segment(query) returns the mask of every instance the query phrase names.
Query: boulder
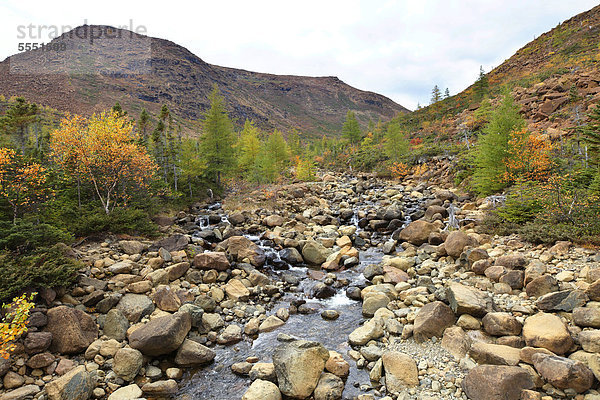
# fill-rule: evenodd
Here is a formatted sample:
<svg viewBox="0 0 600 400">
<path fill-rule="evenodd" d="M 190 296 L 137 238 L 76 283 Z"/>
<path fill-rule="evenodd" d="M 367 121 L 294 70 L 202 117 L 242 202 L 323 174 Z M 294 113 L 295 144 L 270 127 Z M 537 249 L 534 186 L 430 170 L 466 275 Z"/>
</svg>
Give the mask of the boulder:
<svg viewBox="0 0 600 400">
<path fill-rule="evenodd" d="M 312 394 L 318 383 L 326 362 L 329 358 L 329 352 L 319 343 L 302 340 L 298 340 L 279 345 L 275 350 L 273 357 L 273 362 L 280 391 L 285 395 L 293 399 L 305 399 Z"/>
<path fill-rule="evenodd" d="M 141 398 L 143 393 L 139 386 L 135 384 L 130 384 L 130 385 L 122 387 L 110 394 L 107 400 L 128 400 Z"/>
<path fill-rule="evenodd" d="M 342 395 L 344 388 L 344 383 L 341 378 L 333 374 L 326 372 L 322 374 L 314 391 L 314 400 L 337 400 L 342 399 Z"/>
<path fill-rule="evenodd" d="M 52 340 L 52 332 L 29 332 L 25 338 L 24 343 L 25 351 L 29 354 L 35 354 L 40 353 L 46 351 L 50 347 Z"/>
<path fill-rule="evenodd" d="M 156 291 L 152 297 L 154 302 L 159 309 L 168 312 L 174 312 L 178 311 L 181 305 L 181 301 L 175 292 L 170 287 L 165 285 L 161 285 Z"/>
<path fill-rule="evenodd" d="M 469 350 L 469 355 L 479 364 L 507 365 L 516 366 L 520 360 L 520 350 L 514 347 L 503 345 L 480 342 L 474 342 Z"/>
<path fill-rule="evenodd" d="M 280 400 L 282 399 L 280 391 L 278 387 L 274 383 L 264 380 L 258 379 L 253 382 L 245 393 L 242 397 L 242 400 Z"/>
<path fill-rule="evenodd" d="M 302 264 L 304 261 L 302 256 L 298 250 L 296 248 L 290 247 L 291 248 L 286 248 L 282 249 L 279 253 L 281 259 L 290 264 L 295 265 Z"/>
<path fill-rule="evenodd" d="M 106 315 L 103 326 L 103 333 L 110 338 L 120 341 L 123 341 L 126 337 L 127 330 L 129 327 L 129 322 L 120 310 L 116 309 L 111 309 Z"/>
<path fill-rule="evenodd" d="M 142 392 L 150 396 L 147 397 L 158 398 L 169 398 L 176 394 L 178 390 L 178 386 L 176 381 L 172 379 L 168 379 L 144 384 L 142 387 Z"/>
<path fill-rule="evenodd" d="M 216 354 L 213 350 L 201 344 L 189 339 L 186 339 L 177 352 L 175 359 L 175 363 L 181 366 L 190 367 L 203 365 L 211 362 L 215 358 Z"/>
<path fill-rule="evenodd" d="M 331 250 L 323 246 L 322 244 L 312 240 L 308 240 L 302 249 L 302 255 L 304 260 L 308 263 L 314 265 L 320 265 L 324 263 L 332 252 Z"/>
<path fill-rule="evenodd" d="M 465 377 L 462 383 L 462 387 L 469 399 L 476 400 L 520 400 L 522 390 L 534 389 L 534 384 L 531 376 L 529 372 L 522 368 L 513 366 L 480 365 L 470 370 Z"/>
<path fill-rule="evenodd" d="M 283 217 L 274 214 L 274 215 L 267 216 L 264 220 L 265 225 L 269 227 L 274 227 L 281 226 L 285 223 L 285 219 Z"/>
<path fill-rule="evenodd" d="M 138 323 L 142 317 L 149 315 L 154 311 L 155 307 L 151 299 L 143 294 L 138 294 L 126 293 L 120 300 L 116 307 L 131 323 Z"/>
<path fill-rule="evenodd" d="M 145 249 L 145 245 L 138 241 L 134 240 L 123 240 L 119 241 L 119 246 L 121 250 L 125 253 L 129 255 L 141 254 L 144 250 Z"/>
<path fill-rule="evenodd" d="M 448 236 L 444 244 L 445 249 L 447 254 L 455 259 L 459 257 L 463 251 L 464 248 L 470 245 L 471 240 L 469 236 L 465 232 L 461 231 L 452 231 Z"/>
<path fill-rule="evenodd" d="M 403 353 L 396 351 L 385 351 L 381 357 L 385 373 L 386 385 L 387 391 L 393 394 L 398 395 L 407 388 L 414 387 L 419 384 L 418 373 L 418 369 L 415 360 L 411 357 Z"/>
<path fill-rule="evenodd" d="M 249 297 L 250 293 L 247 287 L 243 284 L 241 280 L 237 279 L 231 279 L 224 287 L 224 289 L 229 298 L 235 301 L 247 299 Z"/>
<path fill-rule="evenodd" d="M 581 327 L 587 327 L 600 328 L 600 309 L 593 307 L 578 307 L 573 309 L 573 322 L 577 325 Z"/>
<path fill-rule="evenodd" d="M 171 252 L 180 251 L 186 249 L 189 243 L 189 238 L 182 234 L 175 234 L 168 237 L 162 239 L 154 243 L 152 246 L 153 249 L 157 249 L 164 248 L 166 251 Z"/>
<path fill-rule="evenodd" d="M 522 325 L 512 314 L 504 312 L 493 312 L 485 315 L 482 320 L 485 332 L 493 336 L 521 335 Z"/>
<path fill-rule="evenodd" d="M 349 334 L 349 344 L 357 346 L 361 346 L 365 344 L 370 340 L 374 339 L 378 339 L 384 335 L 384 321 L 380 318 L 372 318 L 361 326 L 357 328 Z"/>
<path fill-rule="evenodd" d="M 113 360 L 113 370 L 117 376 L 126 381 L 132 381 L 136 377 L 143 365 L 143 356 L 141 352 L 135 349 L 129 348 L 121 348 L 115 353 Z"/>
<path fill-rule="evenodd" d="M 200 269 L 207 270 L 214 269 L 218 271 L 224 271 L 230 268 L 230 263 L 226 256 L 226 254 L 222 252 L 207 252 L 203 253 L 195 254 L 193 263 L 195 267 Z"/>
<path fill-rule="evenodd" d="M 329 351 L 329 358 L 325 365 L 325 369 L 333 374 L 342 378 L 348 377 L 350 365 L 342 356 L 342 355 L 337 352 L 333 351 Z"/>
<path fill-rule="evenodd" d="M 0 396 L 0 400 L 22 400 L 30 398 L 39 393 L 40 393 L 40 387 L 34 384 L 30 384 L 8 392 L 6 392 Z"/>
<path fill-rule="evenodd" d="M 495 305 L 492 298 L 487 294 L 477 289 L 460 284 L 461 283 L 451 282 L 447 291 L 447 297 L 451 308 L 457 315 L 468 314 L 477 317 L 482 317 L 489 312 L 494 311 Z"/>
<path fill-rule="evenodd" d="M 419 309 L 414 322 L 413 336 L 417 342 L 422 342 L 434 336 L 441 337 L 445 329 L 453 325 L 456 320 L 454 312 L 445 304 L 439 301 L 435 301 L 427 304 Z"/>
<path fill-rule="evenodd" d="M 228 254 L 238 261 L 242 261 L 246 258 L 253 266 L 262 266 L 266 260 L 265 252 L 256 244 L 243 236 L 232 236 L 219 244 L 219 246 L 225 249 Z"/>
<path fill-rule="evenodd" d="M 590 389 L 594 381 L 594 376 L 591 369 L 581 362 L 563 357 L 539 353 L 533 355 L 532 359 L 535 369 L 544 379 L 555 387 L 561 389 L 572 389 L 578 393 L 582 393 Z"/>
<path fill-rule="evenodd" d="M 86 400 L 90 398 L 96 385 L 96 375 L 86 371 L 85 366 L 78 366 L 62 376 L 46 384 L 45 389 L 49 400 Z"/>
<path fill-rule="evenodd" d="M 65 306 L 60 306 L 49 309 L 47 313 L 48 323 L 45 329 L 53 335 L 50 350 L 64 354 L 76 354 L 85 351 L 90 344 L 98 337 L 98 328 L 93 318 L 83 311 Z"/>
<path fill-rule="evenodd" d="M 144 355 L 156 356 L 168 354 L 177 349 L 183 342 L 191 328 L 191 318 L 189 313 L 175 313 L 175 314 L 155 318 L 151 320 L 146 324 L 133 331 L 129 336 L 129 342 L 131 347 L 141 351 Z"/>
<path fill-rule="evenodd" d="M 569 350 L 573 344 L 573 340 L 570 335 L 565 325 L 559 317 L 553 314 L 543 313 L 539 313 L 526 318 L 523 328 L 522 335 L 527 345 L 533 347 L 543 347 L 557 354 L 563 354 Z"/>
<path fill-rule="evenodd" d="M 417 220 L 412 222 L 405 228 L 401 231 L 399 235 L 399 239 L 410 243 L 418 246 L 422 244 L 427 242 L 430 234 L 438 230 L 437 226 L 435 224 L 421 220 Z"/>
</svg>

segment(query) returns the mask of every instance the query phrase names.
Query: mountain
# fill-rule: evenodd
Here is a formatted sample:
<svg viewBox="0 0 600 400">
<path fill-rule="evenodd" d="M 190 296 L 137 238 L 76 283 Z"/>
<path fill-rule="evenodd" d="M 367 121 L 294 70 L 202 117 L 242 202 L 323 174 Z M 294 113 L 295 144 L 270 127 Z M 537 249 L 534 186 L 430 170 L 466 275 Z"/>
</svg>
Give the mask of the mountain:
<svg viewBox="0 0 600 400">
<path fill-rule="evenodd" d="M 600 53 L 597 46 L 600 41 L 600 5 L 590 10 L 579 14 L 560 24 L 553 29 L 543 34 L 524 46 L 508 59 L 486 75 L 489 85 L 489 97 L 493 105 L 497 102 L 504 90 L 508 89 L 521 107 L 521 113 L 526 118 L 529 130 L 547 134 L 555 140 L 568 133 L 570 128 L 586 122 L 586 114 L 592 107 L 600 102 Z M 438 141 L 462 141 L 467 133 L 479 131 L 478 118 L 475 114 L 480 105 L 475 93 L 475 84 L 460 93 L 407 115 L 398 117 L 414 135 Z"/>
<path fill-rule="evenodd" d="M 84 25 L 55 38 L 42 50 L 27 51 L 9 57 L 0 64 L 0 94 L 7 96 L 24 96 L 30 101 L 44 104 L 62 111 L 87 115 L 111 107 L 117 101 L 136 118 L 143 107 L 156 114 L 165 103 L 189 130 L 197 129 L 197 122 L 208 107 L 207 96 L 216 83 L 226 99 L 229 114 L 241 125 L 245 119 L 253 119 L 261 128 L 288 131 L 295 128 L 309 135 L 338 134 L 348 109 L 353 110 L 362 124 L 366 125 L 369 120 L 388 120 L 400 113 L 410 112 L 406 108 L 381 95 L 351 87 L 335 77 L 311 77 L 268 74 L 218 66 L 207 63 L 183 47 L 170 41 L 137 34 L 127 30 L 97 25 Z"/>
</svg>

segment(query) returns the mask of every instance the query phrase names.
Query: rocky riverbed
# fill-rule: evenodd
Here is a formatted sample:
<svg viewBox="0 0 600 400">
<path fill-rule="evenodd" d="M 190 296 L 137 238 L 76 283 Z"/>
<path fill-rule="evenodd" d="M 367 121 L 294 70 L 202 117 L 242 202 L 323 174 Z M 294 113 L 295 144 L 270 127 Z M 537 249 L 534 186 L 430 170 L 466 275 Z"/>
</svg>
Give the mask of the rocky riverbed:
<svg viewBox="0 0 600 400">
<path fill-rule="evenodd" d="M 356 177 L 329 175 L 314 183 L 295 184 L 199 205 L 174 217 L 160 219 L 165 237 L 156 241 L 113 238 L 77 246 L 73 252 L 85 263 L 75 287 L 41 290 L 30 319 L 29 332 L 20 340 L 12 357 L 0 364 L 2 383 L 0 400 L 22 399 L 79 400 L 91 398 L 118 400 L 144 398 L 278 400 L 283 399 L 552 399 L 557 398 L 600 399 L 597 390 L 600 373 L 600 258 L 596 251 L 561 242 L 550 248 L 522 243 L 518 237 L 492 237 L 479 233 L 477 223 L 492 201 L 472 199 L 436 179 L 424 180 L 410 177 L 401 183 L 390 183 L 367 176 Z"/>
</svg>

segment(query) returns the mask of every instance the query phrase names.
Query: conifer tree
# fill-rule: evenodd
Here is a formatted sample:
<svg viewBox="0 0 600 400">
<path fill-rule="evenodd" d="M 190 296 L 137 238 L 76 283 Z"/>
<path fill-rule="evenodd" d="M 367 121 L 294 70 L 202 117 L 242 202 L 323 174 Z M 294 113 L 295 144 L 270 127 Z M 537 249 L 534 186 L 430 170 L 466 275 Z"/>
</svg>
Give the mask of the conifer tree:
<svg viewBox="0 0 600 400">
<path fill-rule="evenodd" d="M 205 115 L 203 123 L 203 134 L 201 142 L 201 147 L 206 164 L 206 174 L 220 186 L 222 176 L 230 171 L 234 164 L 234 151 L 233 146 L 235 138 L 234 139 L 233 125 L 225 109 L 224 99 L 221 95 L 216 84 L 209 96 L 210 108 Z"/>
<path fill-rule="evenodd" d="M 479 137 L 477 146 L 475 147 L 474 154 L 475 171 L 473 177 L 473 181 L 476 189 L 480 194 L 487 195 L 503 189 L 506 185 L 502 178 L 506 170 L 504 162 L 509 154 L 509 145 L 510 133 L 521 129 L 525 126 L 525 122 L 519 112 L 519 107 L 515 104 L 511 95 L 507 93 L 500 104 L 491 114 L 490 121 L 483 129 L 484 134 Z"/>
<path fill-rule="evenodd" d="M 480 66 L 480 71 L 479 76 L 475 83 L 474 83 L 473 87 L 474 101 L 478 102 L 484 99 L 488 95 L 489 91 L 489 82 L 484 70 L 482 66 Z"/>
<path fill-rule="evenodd" d="M 112 108 L 112 112 L 116 114 L 119 118 L 127 115 L 127 112 L 122 109 L 122 107 L 119 102 L 116 102 L 114 106 Z"/>
<path fill-rule="evenodd" d="M 441 92 L 438 86 L 436 84 L 432 90 L 431 99 L 431 104 L 434 104 L 441 100 L 442 98 Z"/>
<path fill-rule="evenodd" d="M 256 164 L 256 160 L 261 150 L 261 143 L 259 137 L 259 131 L 252 121 L 246 120 L 235 147 L 237 154 L 237 167 L 242 176 L 252 179 L 253 170 Z"/>
<path fill-rule="evenodd" d="M 143 146 L 148 146 L 148 130 L 150 126 L 150 116 L 144 107 L 141 112 L 138 120 L 137 127 L 140 138 L 140 144 L 145 145 Z"/>
<path fill-rule="evenodd" d="M 450 93 L 448 88 L 446 88 L 445 91 L 444 95 L 444 99 L 446 99 L 450 97 Z"/>
<path fill-rule="evenodd" d="M 404 134 L 399 124 L 392 122 L 388 124 L 388 126 L 385 135 L 385 141 L 384 146 L 386 154 L 392 162 L 398 162 L 402 160 L 407 154 L 409 150 L 409 143 Z"/>
<path fill-rule="evenodd" d="M 38 108 L 36 104 L 30 104 L 22 97 L 17 97 L 14 103 L 9 106 L 4 116 L 0 118 L 0 127 L 9 134 L 15 134 L 16 136 L 17 147 L 21 149 L 21 154 L 25 155 L 26 146 L 28 139 L 28 127 L 35 119 L 38 112 Z"/>
<path fill-rule="evenodd" d="M 355 115 L 353 111 L 348 110 L 345 121 L 342 128 L 342 137 L 344 138 L 352 144 L 355 144 L 360 142 L 362 138 L 362 134 L 357 120 Z"/>
</svg>

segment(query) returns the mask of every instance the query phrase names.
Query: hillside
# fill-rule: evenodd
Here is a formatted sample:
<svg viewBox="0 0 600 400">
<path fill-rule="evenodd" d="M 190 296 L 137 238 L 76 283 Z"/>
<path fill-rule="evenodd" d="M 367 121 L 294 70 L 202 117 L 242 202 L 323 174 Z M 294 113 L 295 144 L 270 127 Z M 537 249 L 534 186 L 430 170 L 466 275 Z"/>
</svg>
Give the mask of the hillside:
<svg viewBox="0 0 600 400">
<path fill-rule="evenodd" d="M 600 38 L 600 5 L 566 21 L 527 44 L 507 60 L 486 74 L 489 85 L 488 95 L 493 105 L 506 86 L 522 108 L 522 114 L 527 120 L 529 129 L 556 136 L 568 132 L 569 128 L 585 122 L 585 115 L 593 105 L 600 101 L 600 71 L 598 67 L 600 56 L 598 45 Z M 400 117 L 413 134 L 436 141 L 450 140 L 454 141 L 463 140 L 465 131 L 476 132 L 479 128 L 474 113 L 479 107 L 479 102 L 475 95 L 475 86 L 473 85 L 456 95 L 416 111 L 408 116 Z"/>
<path fill-rule="evenodd" d="M 63 46 L 64 51 L 30 51 L 13 55 L 0 63 L 0 95 L 11 96 L 24 96 L 30 101 L 44 104 L 60 110 L 74 113 L 89 114 L 110 107 L 117 101 L 135 117 L 144 108 L 152 112 L 158 112 L 162 104 L 166 104 L 178 116 L 182 118 L 184 126 L 192 127 L 208 107 L 207 96 L 214 84 L 218 84 L 227 101 L 231 116 L 241 124 L 246 119 L 253 119 L 261 127 L 267 129 L 277 128 L 286 131 L 295 128 L 310 135 L 338 133 L 348 109 L 354 110 L 360 122 L 366 126 L 369 120 L 388 120 L 399 113 L 409 112 L 406 108 L 379 94 L 358 90 L 333 77 L 284 76 L 253 72 L 208 64 L 181 46 L 167 40 L 153 38 L 103 26 L 83 26 L 54 39 L 50 46 Z M 119 40 L 102 38 L 90 44 L 88 40 L 76 37 L 77 29 L 110 30 Z"/>
</svg>

